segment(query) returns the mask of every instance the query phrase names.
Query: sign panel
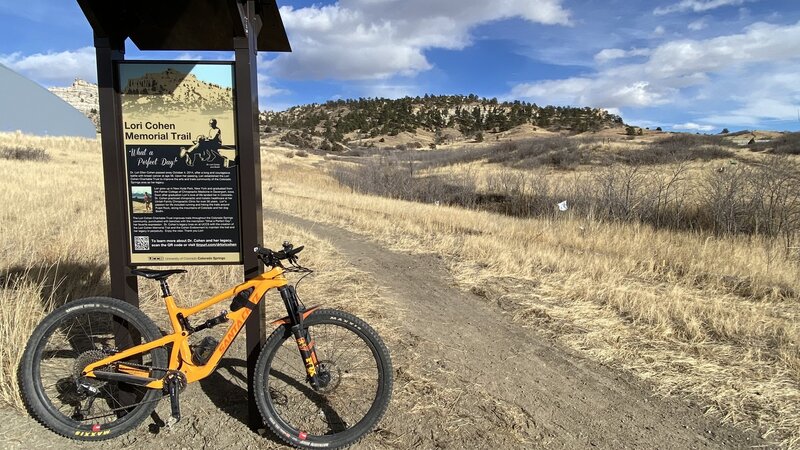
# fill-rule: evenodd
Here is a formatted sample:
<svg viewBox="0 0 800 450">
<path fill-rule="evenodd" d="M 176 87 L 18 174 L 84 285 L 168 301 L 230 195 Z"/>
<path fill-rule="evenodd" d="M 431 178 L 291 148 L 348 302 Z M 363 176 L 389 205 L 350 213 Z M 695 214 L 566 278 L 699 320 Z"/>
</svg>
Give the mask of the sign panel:
<svg viewBox="0 0 800 450">
<path fill-rule="evenodd" d="M 233 65 L 229 63 L 161 62 L 125 62 L 118 63 L 119 92 L 121 96 L 125 169 L 128 193 L 129 263 L 133 265 L 241 263 L 241 232 L 240 227 L 238 153 L 236 138 Z"/>
</svg>

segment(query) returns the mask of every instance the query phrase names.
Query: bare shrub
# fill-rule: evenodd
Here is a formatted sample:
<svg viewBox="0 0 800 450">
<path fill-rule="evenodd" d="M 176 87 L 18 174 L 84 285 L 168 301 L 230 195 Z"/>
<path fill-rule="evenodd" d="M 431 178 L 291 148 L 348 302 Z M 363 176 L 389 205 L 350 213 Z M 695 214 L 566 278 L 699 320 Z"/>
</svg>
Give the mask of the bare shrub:
<svg viewBox="0 0 800 450">
<path fill-rule="evenodd" d="M 595 201 L 597 214 L 601 218 L 605 218 L 629 221 L 634 219 L 640 220 L 642 216 L 640 208 L 644 194 L 646 175 L 642 168 L 637 166 L 613 166 L 598 173 L 593 180 L 597 194 Z"/>
<path fill-rule="evenodd" d="M 313 148 L 314 144 L 312 139 L 310 135 L 306 133 L 293 132 L 289 132 L 280 138 L 280 141 L 286 143 L 294 145 L 301 148 Z"/>
<path fill-rule="evenodd" d="M 654 142 L 641 149 L 632 149 L 623 151 L 619 155 L 623 163 L 634 165 L 651 165 L 675 163 L 693 160 L 704 160 L 704 161 L 734 157 L 734 153 L 728 148 L 732 145 L 718 136 L 680 134 L 667 137 Z"/>
<path fill-rule="evenodd" d="M 769 143 L 761 144 L 757 144 L 758 146 L 763 145 L 769 145 L 771 148 L 771 152 L 776 154 L 793 155 L 800 155 L 800 132 L 793 133 L 786 133 Z"/>
<path fill-rule="evenodd" d="M 729 157 L 732 153 L 720 144 L 721 138 L 714 136 L 681 135 L 663 140 L 620 163 L 592 171 L 590 175 L 565 178 L 544 173 L 534 176 L 516 169 L 544 166 L 566 169 L 588 161 L 590 154 L 594 159 L 593 164 L 606 164 L 596 143 L 559 138 L 504 143 L 488 148 L 422 152 L 387 149 L 360 165 L 338 167 L 331 174 L 343 184 L 359 192 L 421 202 L 439 202 L 486 210 L 519 217 L 559 217 L 554 205 L 566 199 L 571 206 L 570 214 L 599 220 L 646 223 L 661 229 L 704 231 L 720 235 L 757 235 L 780 239 L 788 253 L 794 246 L 800 233 L 800 165 L 790 157 L 770 159 L 759 165 L 729 164 L 700 172 L 689 172 L 691 158 Z M 468 163 L 481 160 L 510 167 L 485 174 L 485 186 L 480 190 Z M 466 167 L 441 174 L 420 176 L 421 169 L 460 164 Z"/>
<path fill-rule="evenodd" d="M 752 198 L 749 203 L 751 207 L 748 213 L 755 223 L 751 225 L 757 233 L 781 237 L 786 248 L 790 249 L 794 243 L 796 235 L 800 232 L 800 168 L 797 163 L 785 156 L 768 159 L 763 165 L 757 167 L 752 174 L 751 186 Z"/>
<path fill-rule="evenodd" d="M 476 203 L 476 177 L 469 169 L 459 172 L 445 175 L 425 176 L 415 176 L 415 170 L 413 162 L 387 156 L 382 156 L 357 165 L 340 165 L 331 170 L 330 174 L 342 184 L 358 192 L 372 194 L 392 198 L 424 202 L 439 202 L 447 204 L 455 204 L 467 207 L 473 207 Z"/>
<path fill-rule="evenodd" d="M 575 140 L 562 137 L 552 137 L 554 138 L 535 139 L 511 143 L 504 143 L 493 147 L 493 152 L 488 157 L 488 162 L 499 163 L 515 167 L 528 168 L 538 167 L 544 165 L 550 165 L 561 168 L 568 168 L 573 167 L 586 159 L 584 152 L 580 149 L 579 142 Z"/>
<path fill-rule="evenodd" d="M 690 196 L 691 186 L 688 174 L 688 163 L 684 161 L 668 168 L 659 170 L 653 170 L 648 175 L 646 191 L 646 196 L 642 203 L 642 221 L 653 225 L 659 228 L 667 227 L 675 229 L 685 228 L 692 223 L 687 205 Z"/>
<path fill-rule="evenodd" d="M 503 142 L 491 146 L 475 148 L 471 147 L 448 150 L 438 150 L 408 154 L 406 158 L 416 160 L 419 168 L 442 167 L 485 160 L 490 163 L 494 163 L 521 168 L 533 168 L 543 166 L 553 166 L 557 168 L 570 169 L 577 165 L 588 162 L 588 154 L 580 148 L 580 141 L 563 137 L 553 137 L 511 142 Z"/>
<path fill-rule="evenodd" d="M 547 178 L 543 176 L 531 178 L 518 171 L 504 170 L 499 172 L 489 174 L 486 178 L 486 182 L 488 194 L 478 195 L 478 203 L 481 208 L 509 215 L 526 217 L 531 216 L 537 216 L 541 217 L 551 215 L 554 211 L 553 206 L 556 202 L 554 198 L 554 190 Z"/>
<path fill-rule="evenodd" d="M 51 158 L 45 150 L 37 147 L 14 145 L 7 145 L 0 147 L 0 158 L 12 160 L 27 161 L 46 161 Z"/>
</svg>

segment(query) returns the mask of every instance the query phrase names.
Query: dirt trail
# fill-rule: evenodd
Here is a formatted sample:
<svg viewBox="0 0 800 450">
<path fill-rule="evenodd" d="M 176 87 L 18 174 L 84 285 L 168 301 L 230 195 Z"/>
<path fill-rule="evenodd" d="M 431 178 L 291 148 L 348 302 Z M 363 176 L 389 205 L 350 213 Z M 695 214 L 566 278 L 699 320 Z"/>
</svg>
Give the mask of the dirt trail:
<svg viewBox="0 0 800 450">
<path fill-rule="evenodd" d="M 400 341 L 415 345 L 414 352 L 425 356 L 417 362 L 432 374 L 441 373 L 444 366 L 449 376 L 436 377 L 436 382 L 466 394 L 467 398 L 453 399 L 458 414 L 477 415 L 477 423 L 482 420 L 506 422 L 508 430 L 498 429 L 497 435 L 485 436 L 462 429 L 436 439 L 436 424 L 422 424 L 400 411 L 395 411 L 384 422 L 384 427 L 397 435 L 424 435 L 429 427 L 436 444 L 455 447 L 514 446 L 562 448 L 682 448 L 743 448 L 766 445 L 757 437 L 720 424 L 700 411 L 679 402 L 654 397 L 646 386 L 627 375 L 576 355 L 533 331 L 514 325 L 501 309 L 482 298 L 458 289 L 440 259 L 433 255 L 412 255 L 394 252 L 344 229 L 270 212 L 268 217 L 295 224 L 331 241 L 350 263 L 374 276 L 379 285 L 405 310 L 407 319 L 398 325 L 398 331 L 407 336 Z M 403 370 L 407 349 L 392 348 L 395 366 Z M 517 440 L 502 438 L 513 433 Z M 500 404 L 500 410 L 486 406 Z"/>
</svg>

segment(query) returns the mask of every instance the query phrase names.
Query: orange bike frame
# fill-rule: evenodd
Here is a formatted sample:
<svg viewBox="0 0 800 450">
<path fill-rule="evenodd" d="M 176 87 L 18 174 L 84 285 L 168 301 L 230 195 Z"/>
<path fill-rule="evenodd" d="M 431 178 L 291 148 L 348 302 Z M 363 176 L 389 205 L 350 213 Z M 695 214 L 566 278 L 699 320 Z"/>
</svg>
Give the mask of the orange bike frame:
<svg viewBox="0 0 800 450">
<path fill-rule="evenodd" d="M 148 371 L 132 365 L 126 365 L 124 360 L 133 356 L 140 355 L 157 348 L 172 345 L 168 369 L 172 371 L 179 371 L 183 373 L 188 383 L 199 381 L 212 373 L 236 337 L 249 316 L 255 308 L 243 307 L 235 311 L 227 313 L 226 318 L 232 323 L 211 356 L 204 365 L 194 365 L 188 339 L 190 332 L 184 329 L 179 320 L 179 314 L 186 318 L 226 300 L 251 287 L 255 288 L 247 300 L 253 305 L 258 305 L 268 290 L 288 285 L 283 268 L 277 267 L 246 282 L 219 294 L 193 307 L 183 308 L 177 306 L 172 295 L 164 297 L 173 333 L 156 340 L 132 347 L 108 357 L 87 365 L 83 372 L 86 377 L 96 377 L 94 370 L 112 364 L 117 364 L 118 372 L 140 378 L 144 381 L 150 379 Z M 164 387 L 164 378 L 141 383 L 147 388 L 160 389 Z M 272 325 L 282 325 L 290 322 L 289 317 L 274 321 Z M 311 313 L 316 307 L 305 311 L 304 316 Z"/>
</svg>

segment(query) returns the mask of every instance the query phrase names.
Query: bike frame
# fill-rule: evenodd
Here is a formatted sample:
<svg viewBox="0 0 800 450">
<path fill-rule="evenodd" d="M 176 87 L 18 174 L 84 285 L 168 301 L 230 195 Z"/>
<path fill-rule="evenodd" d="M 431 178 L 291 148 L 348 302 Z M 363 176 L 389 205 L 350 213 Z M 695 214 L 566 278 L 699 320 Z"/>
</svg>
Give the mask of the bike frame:
<svg viewBox="0 0 800 450">
<path fill-rule="evenodd" d="M 178 371 L 184 375 L 187 383 L 198 381 L 208 376 L 214 371 L 250 315 L 255 310 L 267 291 L 273 288 L 280 289 L 287 311 L 287 316 L 272 322 L 272 326 L 289 325 L 295 333 L 297 323 L 316 310 L 317 306 L 303 310 L 297 310 L 296 299 L 292 290 L 290 294 L 286 294 L 288 283 L 282 267 L 275 267 L 244 283 L 210 298 L 195 306 L 186 308 L 179 308 L 164 281 L 161 288 L 165 291 L 164 299 L 173 332 L 159 339 L 131 347 L 88 365 L 83 370 L 85 376 L 95 378 L 121 381 L 154 389 L 164 389 L 167 375 L 159 379 L 150 378 L 150 372 L 134 364 L 127 365 L 123 360 L 146 353 L 154 349 L 171 345 L 168 369 L 172 372 Z M 202 365 L 193 364 L 191 350 L 189 346 L 189 337 L 192 333 L 187 328 L 188 318 L 215 305 L 231 298 L 250 287 L 254 288 L 249 296 L 247 304 L 235 311 L 228 312 L 224 317 L 232 323 L 206 363 Z M 313 346 L 296 336 L 298 347 L 306 365 L 310 378 L 314 378 L 316 361 Z M 96 369 L 116 363 L 117 372 L 108 372 Z M 309 366 L 307 358 L 311 358 L 313 363 Z"/>
</svg>

